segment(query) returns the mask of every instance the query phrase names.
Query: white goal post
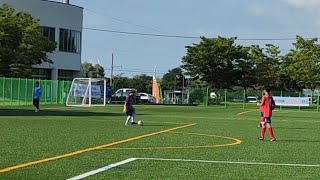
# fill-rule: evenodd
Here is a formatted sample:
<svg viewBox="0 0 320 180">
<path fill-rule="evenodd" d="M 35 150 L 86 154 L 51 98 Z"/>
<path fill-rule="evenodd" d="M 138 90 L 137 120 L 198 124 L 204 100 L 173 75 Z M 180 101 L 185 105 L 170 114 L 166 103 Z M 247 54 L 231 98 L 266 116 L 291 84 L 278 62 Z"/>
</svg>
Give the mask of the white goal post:
<svg viewBox="0 0 320 180">
<path fill-rule="evenodd" d="M 74 78 L 69 91 L 66 102 L 66 106 L 86 107 L 97 106 L 106 106 L 107 83 L 106 79 L 100 78 Z"/>
</svg>

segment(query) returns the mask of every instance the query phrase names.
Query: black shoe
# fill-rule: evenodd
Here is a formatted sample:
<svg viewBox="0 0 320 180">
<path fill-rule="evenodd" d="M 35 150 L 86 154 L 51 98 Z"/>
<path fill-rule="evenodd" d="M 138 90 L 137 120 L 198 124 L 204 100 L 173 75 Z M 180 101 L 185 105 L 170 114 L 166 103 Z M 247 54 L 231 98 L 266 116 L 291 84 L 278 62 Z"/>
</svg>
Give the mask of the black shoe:
<svg viewBox="0 0 320 180">
<path fill-rule="evenodd" d="M 277 139 L 274 138 L 270 139 L 270 141 L 277 141 L 275 140 Z"/>
<path fill-rule="evenodd" d="M 132 122 L 131 125 L 136 125 L 137 123 L 136 122 Z"/>
<path fill-rule="evenodd" d="M 262 141 L 265 140 L 263 138 L 259 137 L 258 139 Z"/>
</svg>

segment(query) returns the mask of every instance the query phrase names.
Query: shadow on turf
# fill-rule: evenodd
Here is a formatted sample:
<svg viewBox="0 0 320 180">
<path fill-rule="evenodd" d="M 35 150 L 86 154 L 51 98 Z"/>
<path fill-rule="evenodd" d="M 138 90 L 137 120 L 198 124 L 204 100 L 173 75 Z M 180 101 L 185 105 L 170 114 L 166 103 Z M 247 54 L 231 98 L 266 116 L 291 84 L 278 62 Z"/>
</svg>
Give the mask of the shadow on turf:
<svg viewBox="0 0 320 180">
<path fill-rule="evenodd" d="M 34 110 L 20 109 L 0 109 L 0 116 L 127 116 L 123 113 L 114 112 L 98 112 L 82 111 L 76 110 L 78 111 L 68 110 L 41 110 L 40 112 L 36 113 L 35 114 Z M 148 114 L 137 114 L 140 116 L 146 115 Z"/>
</svg>

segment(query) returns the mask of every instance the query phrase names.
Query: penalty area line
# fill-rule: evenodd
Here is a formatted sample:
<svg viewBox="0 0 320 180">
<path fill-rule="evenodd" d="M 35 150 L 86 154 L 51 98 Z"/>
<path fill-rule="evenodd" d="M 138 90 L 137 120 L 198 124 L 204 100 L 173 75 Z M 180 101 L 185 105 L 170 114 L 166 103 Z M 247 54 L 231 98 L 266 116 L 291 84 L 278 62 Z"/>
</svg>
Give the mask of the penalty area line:
<svg viewBox="0 0 320 180">
<path fill-rule="evenodd" d="M 296 164 L 278 163 L 274 163 L 254 162 L 246 162 L 226 161 L 220 161 L 206 160 L 202 160 L 182 159 L 174 159 L 156 158 L 131 158 L 112 164 L 111 164 L 83 174 L 67 179 L 68 180 L 78 180 L 83 179 L 88 177 L 102 172 L 107 171 L 111 169 L 128 163 L 139 160 L 143 160 L 162 161 L 167 161 L 184 162 L 188 162 L 207 163 L 226 164 L 232 164 L 251 165 L 260 165 L 275 166 L 279 166 L 298 167 L 320 167 L 320 165 L 314 164 Z"/>
<path fill-rule="evenodd" d="M 88 177 L 111 169 L 117 167 L 131 162 L 137 160 L 137 158 L 130 158 L 113 164 L 111 164 L 95 170 L 82 174 L 68 179 L 66 180 L 78 180 L 83 179 Z"/>
</svg>

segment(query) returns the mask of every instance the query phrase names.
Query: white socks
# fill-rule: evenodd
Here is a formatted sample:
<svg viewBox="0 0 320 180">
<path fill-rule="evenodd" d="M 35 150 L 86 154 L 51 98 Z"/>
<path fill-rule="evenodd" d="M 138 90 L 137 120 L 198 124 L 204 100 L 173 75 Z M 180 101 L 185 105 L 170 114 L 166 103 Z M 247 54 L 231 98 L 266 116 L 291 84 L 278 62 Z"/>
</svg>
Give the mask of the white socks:
<svg viewBox="0 0 320 180">
<path fill-rule="evenodd" d="M 135 122 L 135 114 L 132 114 L 131 122 Z"/>
<path fill-rule="evenodd" d="M 127 126 L 131 125 L 129 123 L 130 119 L 132 119 L 132 116 L 128 116 L 126 121 L 125 124 Z"/>
</svg>

